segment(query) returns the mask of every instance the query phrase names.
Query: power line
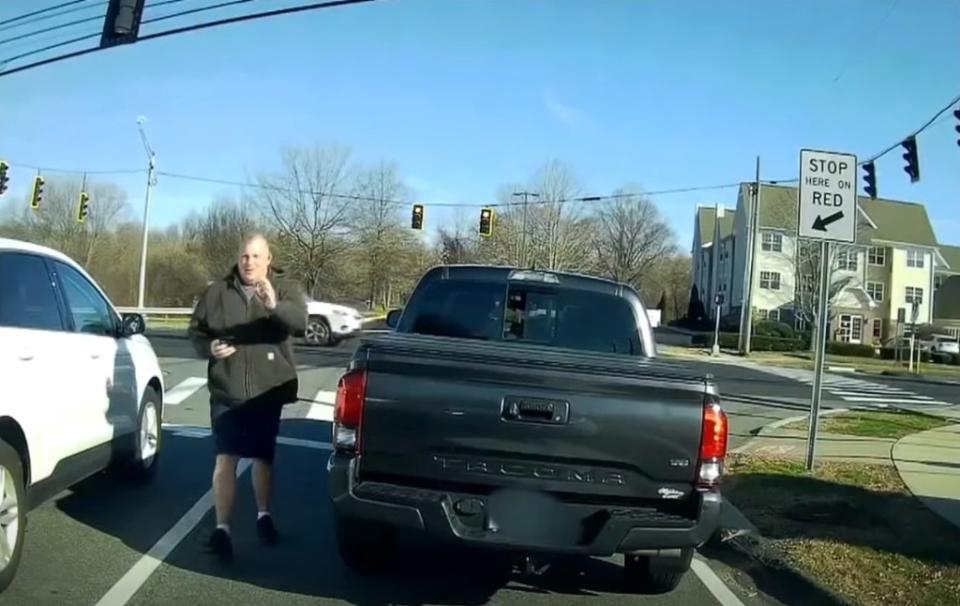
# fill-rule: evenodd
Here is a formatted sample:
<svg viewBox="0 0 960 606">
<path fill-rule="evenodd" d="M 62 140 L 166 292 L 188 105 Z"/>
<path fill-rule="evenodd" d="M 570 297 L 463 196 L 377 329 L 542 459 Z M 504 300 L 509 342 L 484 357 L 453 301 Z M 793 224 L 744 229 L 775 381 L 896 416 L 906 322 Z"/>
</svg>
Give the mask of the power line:
<svg viewBox="0 0 960 606">
<path fill-rule="evenodd" d="M 158 175 L 169 178 L 225 185 L 304 195 L 323 196 L 340 199 L 369 202 L 389 202 L 397 204 L 407 204 L 407 201 L 329 192 L 321 192 L 254 183 L 248 183 L 216 178 L 157 171 Z M 740 187 L 740 182 L 715 185 L 696 186 L 631 193 L 625 193 L 597 196 L 583 196 L 553 200 L 542 200 L 528 201 L 528 205 L 563 204 L 577 202 L 584 203 L 601 202 L 640 196 L 654 196 L 726 189 Z M 524 202 L 504 202 L 471 204 L 451 203 L 434 203 L 424 202 L 424 204 L 433 207 L 465 208 L 508 207 L 523 206 Z"/>
<path fill-rule="evenodd" d="M 866 160 L 859 162 L 860 165 L 868 162 L 872 162 L 882 157 L 900 146 L 902 142 L 910 137 L 915 137 L 932 125 L 937 119 L 960 102 L 960 95 L 957 95 L 945 106 L 941 109 L 919 128 L 899 141 L 893 144 Z"/>
<path fill-rule="evenodd" d="M 103 21 L 103 15 L 97 15 L 97 16 L 79 19 L 66 23 L 53 26 L 43 29 L 32 31 L 9 38 L 0 40 L 0 45 L 6 44 L 17 41 L 22 40 L 58 30 L 93 21 Z"/>
<path fill-rule="evenodd" d="M 108 5 L 108 0 L 103 0 L 95 4 L 86 6 L 76 7 L 57 13 L 47 14 L 35 17 L 9 25 L 0 27 L 0 32 L 25 26 L 54 18 L 88 10 Z"/>
<path fill-rule="evenodd" d="M 0 21 L 0 25 L 4 25 L 16 22 L 53 11 L 67 7 L 90 1 L 88 0 L 72 0 L 60 4 L 20 15 Z"/>
<path fill-rule="evenodd" d="M 24 58 L 65 46 L 67 46 L 90 39 L 98 38 L 102 35 L 100 32 L 82 36 L 29 51 L 13 56 L 2 59 L 0 59 L 0 66 Z M 51 60 L 47 60 L 30 65 L 37 65 L 52 62 L 66 57 L 75 56 L 77 54 L 71 53 Z M 0 72 L 0 76 L 20 69 L 16 68 L 12 70 Z M 80 53 L 91 52 L 98 49 L 98 47 L 94 47 L 86 51 Z"/>
<path fill-rule="evenodd" d="M 152 34 L 140 36 L 137 41 L 144 41 L 209 28 L 263 18 L 321 9 L 332 8 L 379 1 L 380 0 L 328 0 L 328 1 L 266 11 L 211 21 L 158 32 Z M 5 76 L 61 61 L 78 57 L 102 50 L 98 45 L 68 53 L 36 61 L 23 65 L 0 71 L 0 76 Z M 83 40 L 100 37 L 102 33 L 98 33 L 47 47 L 0 61 L 0 67 L 12 61 L 78 42 Z"/>
<path fill-rule="evenodd" d="M 214 27 L 268 17 L 290 14 L 312 10 L 338 7 L 380 1 L 378 0 L 329 0 L 329 1 L 291 7 L 227 18 L 163 31 L 139 37 L 137 41 L 144 41 Z M 0 72 L 1 76 L 6 72 Z"/>
<path fill-rule="evenodd" d="M 101 175 L 124 174 L 134 174 L 147 172 L 145 169 L 124 169 L 102 170 L 71 169 L 47 167 L 15 162 L 9 162 L 10 166 L 35 170 L 42 172 L 51 173 L 76 174 Z"/>
<path fill-rule="evenodd" d="M 163 21 L 184 16 L 238 5 L 251 3 L 256 0 L 230 0 L 216 4 L 178 12 L 149 19 L 142 20 L 142 25 Z M 183 0 L 170 0 L 164 4 L 176 3 Z"/>
</svg>

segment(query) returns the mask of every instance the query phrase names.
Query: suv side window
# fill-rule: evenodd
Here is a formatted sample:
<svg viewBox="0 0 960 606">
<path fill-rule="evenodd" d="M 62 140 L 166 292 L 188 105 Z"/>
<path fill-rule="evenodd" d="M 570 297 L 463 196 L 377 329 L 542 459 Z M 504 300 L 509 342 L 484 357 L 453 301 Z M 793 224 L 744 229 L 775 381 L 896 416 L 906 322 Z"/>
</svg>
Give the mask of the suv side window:
<svg viewBox="0 0 960 606">
<path fill-rule="evenodd" d="M 70 315 L 72 316 L 75 332 L 104 336 L 113 336 L 116 330 L 117 320 L 109 304 L 92 284 L 81 274 L 74 269 L 57 261 L 55 265 L 60 287 L 65 297 Z"/>
<path fill-rule="evenodd" d="M 36 255 L 17 253 L 0 253 L 0 281 L 3 285 L 0 289 L 0 326 L 18 328 L 60 331 L 64 328 L 55 291 L 46 264 L 42 258 Z"/>
</svg>

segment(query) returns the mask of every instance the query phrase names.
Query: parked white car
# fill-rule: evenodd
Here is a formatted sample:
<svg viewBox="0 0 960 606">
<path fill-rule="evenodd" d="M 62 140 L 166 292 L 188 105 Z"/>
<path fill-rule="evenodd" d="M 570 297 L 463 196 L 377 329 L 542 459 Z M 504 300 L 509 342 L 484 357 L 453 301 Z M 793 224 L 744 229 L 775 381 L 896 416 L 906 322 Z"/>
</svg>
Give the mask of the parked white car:
<svg viewBox="0 0 960 606">
<path fill-rule="evenodd" d="M 154 475 L 160 453 L 163 383 L 159 362 L 148 340 L 143 336 L 144 320 L 139 314 L 120 315 L 96 283 L 81 267 L 59 252 L 24 242 L 0 238 L 0 449 L 0 592 L 14 579 L 22 553 L 26 514 L 67 487 L 105 469 L 126 480 L 146 481 Z"/>
<path fill-rule="evenodd" d="M 361 329 L 363 316 L 359 311 L 351 307 L 313 300 L 308 298 L 306 303 L 308 316 L 307 326 L 303 336 L 307 343 L 314 345 L 330 346 L 345 338 L 352 336 Z"/>
</svg>

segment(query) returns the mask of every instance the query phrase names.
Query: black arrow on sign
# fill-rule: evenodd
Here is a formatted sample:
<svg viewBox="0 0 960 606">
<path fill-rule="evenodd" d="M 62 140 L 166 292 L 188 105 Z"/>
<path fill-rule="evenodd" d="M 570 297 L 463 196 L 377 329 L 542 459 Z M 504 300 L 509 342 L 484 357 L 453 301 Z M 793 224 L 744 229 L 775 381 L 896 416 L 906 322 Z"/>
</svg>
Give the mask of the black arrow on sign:
<svg viewBox="0 0 960 606">
<path fill-rule="evenodd" d="M 843 218 L 844 214 L 842 210 L 835 213 L 824 218 L 818 215 L 813 224 L 812 229 L 824 232 L 826 232 L 829 225 Z"/>
</svg>

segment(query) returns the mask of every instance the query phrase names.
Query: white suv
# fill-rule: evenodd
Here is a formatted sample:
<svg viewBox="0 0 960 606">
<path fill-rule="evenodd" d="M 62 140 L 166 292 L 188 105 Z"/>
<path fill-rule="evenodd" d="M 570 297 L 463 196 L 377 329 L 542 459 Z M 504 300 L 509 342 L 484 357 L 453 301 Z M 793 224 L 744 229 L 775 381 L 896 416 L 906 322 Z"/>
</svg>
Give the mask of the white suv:
<svg viewBox="0 0 960 606">
<path fill-rule="evenodd" d="M 142 481 L 154 476 L 160 449 L 163 386 L 161 369 L 149 341 L 143 336 L 144 320 L 139 314 L 120 315 L 88 274 L 62 253 L 24 242 L 0 238 L 0 475 L 0 592 L 12 582 L 22 553 L 26 513 L 82 479 L 109 468 L 123 478 Z"/>
<path fill-rule="evenodd" d="M 308 315 L 308 321 L 303 337 L 308 344 L 325 346 L 334 345 L 339 341 L 352 336 L 362 328 L 362 314 L 354 308 L 315 300 L 307 298 L 306 303 Z"/>
</svg>

